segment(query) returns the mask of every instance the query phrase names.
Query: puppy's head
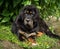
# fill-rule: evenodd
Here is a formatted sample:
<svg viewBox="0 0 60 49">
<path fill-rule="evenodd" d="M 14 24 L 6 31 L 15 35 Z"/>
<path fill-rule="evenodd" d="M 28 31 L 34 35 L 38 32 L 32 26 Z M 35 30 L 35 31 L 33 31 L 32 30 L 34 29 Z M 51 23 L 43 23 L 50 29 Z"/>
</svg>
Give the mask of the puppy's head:
<svg viewBox="0 0 60 49">
<path fill-rule="evenodd" d="M 31 5 L 28 5 L 24 7 L 21 15 L 24 15 L 22 16 L 21 16 L 23 21 L 22 23 L 24 23 L 25 27 L 29 28 L 33 28 L 34 26 L 35 21 L 36 22 L 38 15 L 38 13 L 36 7 Z"/>
<path fill-rule="evenodd" d="M 35 7 L 30 5 L 24 8 L 24 24 L 26 27 L 33 28 L 34 26 L 35 21 L 36 19 L 35 20 L 37 12 Z"/>
</svg>

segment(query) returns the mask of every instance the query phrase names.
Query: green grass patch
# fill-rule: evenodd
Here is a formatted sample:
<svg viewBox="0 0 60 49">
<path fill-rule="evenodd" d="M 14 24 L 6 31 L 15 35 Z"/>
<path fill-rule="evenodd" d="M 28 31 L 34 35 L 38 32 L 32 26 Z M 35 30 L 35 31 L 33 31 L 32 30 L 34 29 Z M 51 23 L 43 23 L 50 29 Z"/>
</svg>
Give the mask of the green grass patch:
<svg viewBox="0 0 60 49">
<path fill-rule="evenodd" d="M 16 43 L 21 46 L 25 48 L 26 49 L 49 49 L 55 45 L 57 45 L 58 40 L 53 38 L 51 38 L 44 34 L 40 37 L 39 36 L 36 40 L 39 45 L 37 46 L 29 46 L 29 44 L 28 43 L 19 41 L 16 35 L 13 35 L 11 32 L 11 26 L 0 26 L 0 40 L 7 40 L 11 42 Z"/>
</svg>

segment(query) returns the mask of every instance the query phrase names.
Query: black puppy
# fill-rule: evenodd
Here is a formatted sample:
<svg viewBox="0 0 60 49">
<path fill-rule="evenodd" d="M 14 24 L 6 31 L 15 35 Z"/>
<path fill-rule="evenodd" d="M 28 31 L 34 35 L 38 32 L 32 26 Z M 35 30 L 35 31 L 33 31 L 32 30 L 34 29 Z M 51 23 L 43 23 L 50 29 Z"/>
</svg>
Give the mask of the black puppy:
<svg viewBox="0 0 60 49">
<path fill-rule="evenodd" d="M 14 22 L 13 23 L 12 28 L 12 32 L 16 34 L 19 38 L 21 40 L 23 40 L 25 36 L 25 38 L 30 38 L 29 41 L 31 39 L 35 39 L 35 37 L 39 31 L 41 33 L 42 32 L 51 37 L 60 39 L 60 36 L 53 34 L 49 29 L 47 25 L 41 17 L 40 17 L 38 9 L 34 6 L 32 5 L 28 5 L 24 7 L 16 18 Z M 33 41 L 35 40 L 31 40 Z"/>
</svg>

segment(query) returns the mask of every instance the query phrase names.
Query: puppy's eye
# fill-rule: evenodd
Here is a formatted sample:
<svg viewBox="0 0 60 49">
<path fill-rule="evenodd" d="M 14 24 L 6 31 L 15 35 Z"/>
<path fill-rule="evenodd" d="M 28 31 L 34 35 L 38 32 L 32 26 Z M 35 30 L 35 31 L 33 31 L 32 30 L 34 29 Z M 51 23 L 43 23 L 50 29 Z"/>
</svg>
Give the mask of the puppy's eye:
<svg viewBox="0 0 60 49">
<path fill-rule="evenodd" d="M 35 14 L 34 10 L 33 13 L 34 14 Z"/>
<path fill-rule="evenodd" d="M 31 16 L 33 16 L 32 14 Z"/>
<path fill-rule="evenodd" d="M 32 14 L 32 11 L 30 11 L 30 14 Z"/>
<path fill-rule="evenodd" d="M 25 14 L 26 16 L 28 15 L 26 14 Z"/>
</svg>

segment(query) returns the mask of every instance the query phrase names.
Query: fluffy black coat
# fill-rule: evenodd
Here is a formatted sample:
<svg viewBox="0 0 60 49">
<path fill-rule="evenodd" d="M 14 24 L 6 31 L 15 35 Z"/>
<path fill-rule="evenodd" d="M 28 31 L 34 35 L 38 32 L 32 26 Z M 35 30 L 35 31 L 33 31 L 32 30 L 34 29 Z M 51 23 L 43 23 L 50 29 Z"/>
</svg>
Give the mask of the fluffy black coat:
<svg viewBox="0 0 60 49">
<path fill-rule="evenodd" d="M 34 6 L 32 5 L 28 5 L 24 7 L 16 18 L 14 22 L 13 23 L 12 28 L 12 32 L 16 34 L 19 38 L 19 39 L 23 39 L 21 37 L 22 35 L 18 33 L 18 31 L 19 29 L 23 31 L 24 32 L 28 33 L 37 32 L 42 32 L 49 36 L 50 37 L 56 38 L 60 39 L 60 36 L 53 34 L 49 29 L 47 25 L 41 17 L 40 17 L 38 9 Z M 25 18 L 24 12 L 27 8 L 28 9 L 34 10 L 35 14 L 33 18 L 34 23 L 33 24 L 33 28 L 26 27 L 24 24 L 24 21 L 23 21 Z"/>
</svg>

